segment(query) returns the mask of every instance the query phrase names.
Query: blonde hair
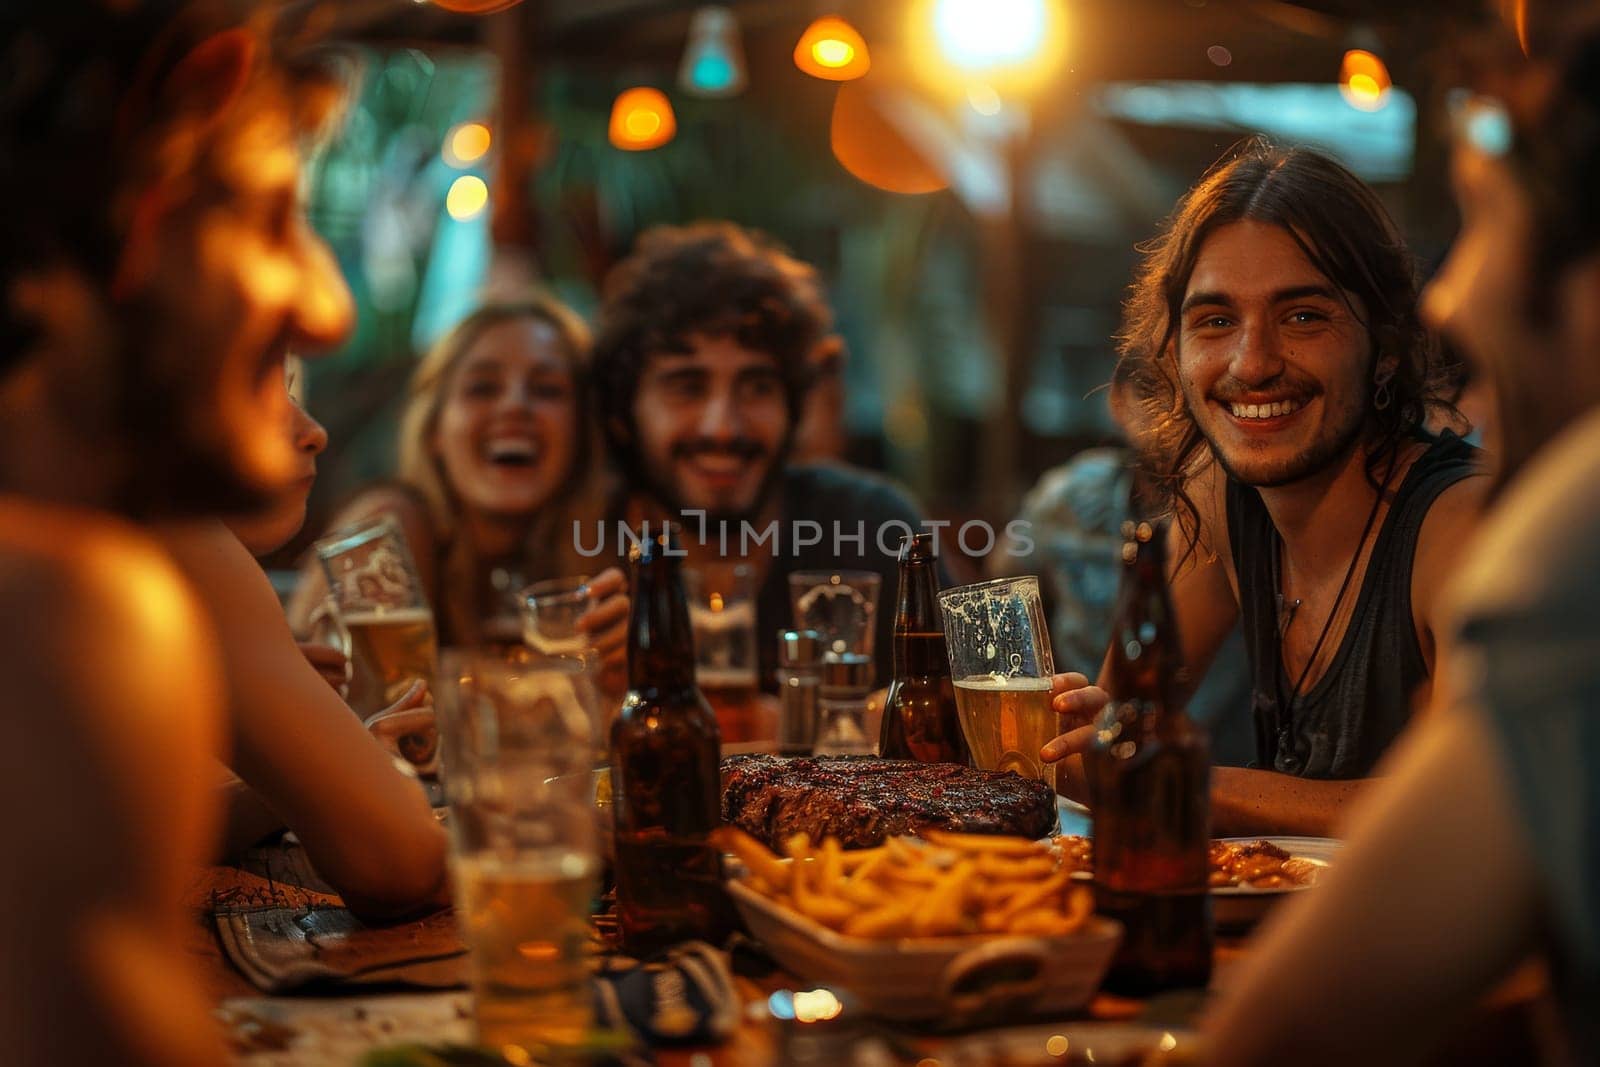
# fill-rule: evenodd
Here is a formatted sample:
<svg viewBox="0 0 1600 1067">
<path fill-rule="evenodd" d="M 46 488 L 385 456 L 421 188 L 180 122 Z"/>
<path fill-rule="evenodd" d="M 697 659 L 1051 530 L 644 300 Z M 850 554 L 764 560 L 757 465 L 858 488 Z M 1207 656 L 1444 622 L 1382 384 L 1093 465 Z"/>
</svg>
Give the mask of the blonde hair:
<svg viewBox="0 0 1600 1067">
<path fill-rule="evenodd" d="M 398 429 L 398 479 L 421 498 L 442 551 L 434 608 L 446 632 L 458 640 L 476 635 L 480 612 L 476 603 L 463 603 L 462 592 L 478 593 L 478 556 L 461 531 L 461 501 L 450 484 L 432 443 L 451 377 L 466 354 L 489 329 L 505 323 L 529 319 L 547 324 L 557 333 L 574 383 L 573 401 L 577 411 L 578 433 L 571 470 L 531 522 L 525 553 L 528 579 L 575 573 L 583 568 L 569 533 L 572 520 L 597 510 L 605 479 L 598 474 L 598 435 L 591 412 L 589 364 L 591 333 L 581 316 L 548 292 L 534 291 L 524 296 L 483 305 L 458 323 L 433 346 L 413 371 Z M 445 591 L 459 591 L 453 600 L 446 600 Z"/>
</svg>

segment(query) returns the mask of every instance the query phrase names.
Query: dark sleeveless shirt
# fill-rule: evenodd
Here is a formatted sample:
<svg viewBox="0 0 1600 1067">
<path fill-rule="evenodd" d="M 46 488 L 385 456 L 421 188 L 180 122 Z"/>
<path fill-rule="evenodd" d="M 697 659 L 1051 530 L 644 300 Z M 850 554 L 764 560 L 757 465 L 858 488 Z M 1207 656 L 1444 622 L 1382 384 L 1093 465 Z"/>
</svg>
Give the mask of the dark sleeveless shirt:
<svg viewBox="0 0 1600 1067">
<path fill-rule="evenodd" d="M 1353 613 L 1325 674 L 1292 702 L 1289 721 L 1284 721 L 1280 701 L 1294 685 L 1283 668 L 1274 575 L 1278 535 L 1257 490 L 1230 480 L 1226 488 L 1227 518 L 1251 676 L 1257 766 L 1306 778 L 1345 779 L 1367 776 L 1410 718 L 1413 692 L 1429 676 L 1412 617 L 1411 582 L 1416 542 L 1428 510 L 1444 489 L 1481 470 L 1480 451 L 1446 430 L 1406 472 L 1375 541 Z"/>
</svg>

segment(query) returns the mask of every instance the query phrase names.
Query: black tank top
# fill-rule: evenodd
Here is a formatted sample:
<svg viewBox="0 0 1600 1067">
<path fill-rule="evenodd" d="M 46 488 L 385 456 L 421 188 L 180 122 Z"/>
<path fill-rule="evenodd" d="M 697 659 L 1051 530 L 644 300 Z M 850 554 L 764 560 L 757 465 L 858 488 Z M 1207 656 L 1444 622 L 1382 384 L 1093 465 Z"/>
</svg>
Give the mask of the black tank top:
<svg viewBox="0 0 1600 1067">
<path fill-rule="evenodd" d="M 1480 451 L 1446 430 L 1406 472 L 1375 541 L 1353 613 L 1325 674 L 1293 701 L 1288 722 L 1281 713 L 1280 698 L 1292 688 L 1282 664 L 1274 566 L 1279 536 L 1256 489 L 1229 480 L 1226 491 L 1227 517 L 1251 675 L 1257 758 L 1255 765 L 1306 778 L 1343 779 L 1367 776 L 1410 718 L 1412 693 L 1429 675 L 1412 618 L 1411 581 L 1417 536 L 1428 511 L 1443 489 L 1481 470 Z"/>
</svg>

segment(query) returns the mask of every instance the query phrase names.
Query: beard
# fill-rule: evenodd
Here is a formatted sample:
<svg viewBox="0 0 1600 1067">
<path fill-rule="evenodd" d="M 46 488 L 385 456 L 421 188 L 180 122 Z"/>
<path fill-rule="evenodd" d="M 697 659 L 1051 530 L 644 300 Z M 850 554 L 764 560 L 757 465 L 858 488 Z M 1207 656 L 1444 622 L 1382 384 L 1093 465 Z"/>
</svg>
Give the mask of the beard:
<svg viewBox="0 0 1600 1067">
<path fill-rule="evenodd" d="M 1303 450 L 1288 459 L 1267 464 L 1247 454 L 1231 455 L 1210 430 L 1205 419 L 1194 417 L 1194 425 L 1225 474 L 1233 481 L 1259 489 L 1288 486 L 1316 476 L 1339 465 L 1361 441 L 1369 420 L 1370 404 L 1364 401 L 1366 393 L 1356 390 L 1356 399 L 1337 408 L 1330 407 L 1330 395 L 1307 378 L 1285 379 L 1254 390 L 1281 392 L 1298 400 L 1302 406 L 1321 395 L 1327 416 L 1324 428 Z M 1227 404 L 1245 394 L 1246 388 L 1225 378 L 1204 397 L 1194 397 L 1186 387 L 1183 394 L 1191 412 L 1204 411 L 1210 414 L 1212 402 Z"/>
<path fill-rule="evenodd" d="M 657 464 L 640 455 L 636 464 L 643 492 L 671 514 L 685 520 L 689 511 L 704 512 L 703 527 L 708 541 L 716 539 L 712 531 L 751 522 L 765 509 L 782 475 L 788 450 L 788 438 L 776 452 L 770 453 L 758 442 L 743 438 L 717 443 L 698 441 L 683 442 L 672 447 L 664 463 Z M 765 454 L 768 458 L 760 483 L 748 504 L 740 507 L 696 507 L 685 500 L 670 472 L 671 464 L 701 453 L 732 454 L 745 459 L 755 460 Z M 695 532 L 700 533 L 700 524 L 696 523 Z"/>
</svg>

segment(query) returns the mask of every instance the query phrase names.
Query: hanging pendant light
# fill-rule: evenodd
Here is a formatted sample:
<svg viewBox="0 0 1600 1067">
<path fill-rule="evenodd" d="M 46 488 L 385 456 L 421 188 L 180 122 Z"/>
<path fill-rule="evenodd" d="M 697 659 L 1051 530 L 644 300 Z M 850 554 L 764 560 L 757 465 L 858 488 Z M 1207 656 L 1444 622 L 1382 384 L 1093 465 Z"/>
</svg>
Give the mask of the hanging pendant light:
<svg viewBox="0 0 1600 1067">
<path fill-rule="evenodd" d="M 517 5 L 522 0 L 429 0 L 436 6 L 454 12 L 468 14 L 488 14 L 504 10 Z"/>
<path fill-rule="evenodd" d="M 690 23 L 687 42 L 680 66 L 678 79 L 680 87 L 691 95 L 713 98 L 734 96 L 743 91 L 747 83 L 746 69 L 735 16 L 727 7 L 708 5 L 696 11 Z"/>
<path fill-rule="evenodd" d="M 618 148 L 633 151 L 654 149 L 669 142 L 676 133 L 676 120 L 669 100 L 660 90 L 650 87 L 633 87 L 622 92 L 615 100 L 611 114 L 608 131 L 610 142 Z"/>
<path fill-rule="evenodd" d="M 1365 111 L 1378 111 L 1386 105 L 1392 81 L 1388 70 L 1383 61 L 1375 52 L 1363 49 L 1351 49 L 1343 56 L 1339 78 L 1339 86 L 1344 99 L 1353 107 Z"/>
<path fill-rule="evenodd" d="M 813 21 L 798 40 L 794 52 L 794 60 L 798 68 L 811 76 L 831 81 L 847 81 L 859 78 L 866 74 L 870 66 L 870 59 L 865 41 L 857 30 L 842 18 L 835 16 L 826 16 Z"/>
</svg>

